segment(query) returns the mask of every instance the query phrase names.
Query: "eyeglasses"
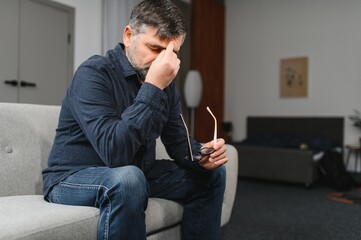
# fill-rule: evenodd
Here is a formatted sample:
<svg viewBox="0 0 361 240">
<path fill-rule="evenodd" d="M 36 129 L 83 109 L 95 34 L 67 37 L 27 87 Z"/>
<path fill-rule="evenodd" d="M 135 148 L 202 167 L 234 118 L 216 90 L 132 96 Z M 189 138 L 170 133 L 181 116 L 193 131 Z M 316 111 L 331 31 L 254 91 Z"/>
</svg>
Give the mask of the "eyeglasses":
<svg viewBox="0 0 361 240">
<path fill-rule="evenodd" d="M 212 147 L 202 147 L 197 153 L 193 154 L 191 145 L 190 141 L 189 132 L 186 124 L 182 115 L 183 114 L 180 114 L 180 118 L 181 118 L 183 124 L 186 131 L 187 142 L 189 151 L 190 160 L 193 161 L 198 161 L 202 159 L 203 157 L 208 156 L 214 152 L 215 152 L 215 149 Z M 210 113 L 214 120 L 214 132 L 213 145 L 215 145 L 217 140 L 217 121 L 215 117 L 209 107 L 207 107 L 207 111 Z M 189 159 L 188 155 L 187 157 L 186 155 L 186 159 Z"/>
</svg>

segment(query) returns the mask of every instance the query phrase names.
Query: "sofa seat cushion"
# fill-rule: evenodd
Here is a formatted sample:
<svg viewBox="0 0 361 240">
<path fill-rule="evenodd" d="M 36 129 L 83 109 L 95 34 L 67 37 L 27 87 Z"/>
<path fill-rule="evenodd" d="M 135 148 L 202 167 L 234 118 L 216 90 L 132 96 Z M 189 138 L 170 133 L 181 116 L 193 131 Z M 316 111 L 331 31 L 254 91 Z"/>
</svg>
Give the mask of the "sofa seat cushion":
<svg viewBox="0 0 361 240">
<path fill-rule="evenodd" d="M 99 213 L 98 209 L 90 207 L 83 207 L 54 204 L 49 203 L 44 200 L 42 195 L 25 195 L 21 196 L 0 197 L 0 221 L 0 239 L 86 239 L 96 239 L 96 233 Z"/>
<path fill-rule="evenodd" d="M 148 206 L 146 212 L 146 222 L 147 234 L 149 234 L 160 231 L 160 230 L 167 229 L 181 222 L 183 211 L 183 206 L 178 203 L 164 199 L 156 198 L 150 198 L 148 202 Z"/>
<path fill-rule="evenodd" d="M 21 196 L 0 197 L 0 226 L 0 239 L 87 239 L 96 239 L 97 225 L 99 216 L 99 212 L 98 208 L 88 207 L 72 206 L 48 203 L 44 200 L 42 195 L 25 195 Z M 147 234 L 151 234 L 173 226 L 177 224 L 181 221 L 183 209 L 181 205 L 177 203 L 163 199 L 154 198 L 150 198 L 148 204 L 146 215 Z"/>
</svg>

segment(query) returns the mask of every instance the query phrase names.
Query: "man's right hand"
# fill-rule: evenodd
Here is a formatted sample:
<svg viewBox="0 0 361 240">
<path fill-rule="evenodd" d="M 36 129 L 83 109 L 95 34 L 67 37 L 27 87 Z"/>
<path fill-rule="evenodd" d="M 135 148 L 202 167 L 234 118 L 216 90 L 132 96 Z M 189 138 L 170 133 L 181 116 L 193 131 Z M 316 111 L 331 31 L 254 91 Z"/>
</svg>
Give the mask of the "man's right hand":
<svg viewBox="0 0 361 240">
<path fill-rule="evenodd" d="M 226 146 L 225 142 L 223 138 L 219 138 L 221 139 L 217 139 L 216 144 L 213 144 L 213 140 L 203 145 L 205 147 L 212 147 L 216 150 L 209 156 L 205 157 L 198 162 L 199 165 L 204 168 L 208 170 L 216 169 L 217 168 L 228 162 L 228 158 L 226 152 Z"/>
<path fill-rule="evenodd" d="M 163 90 L 166 87 L 171 83 L 177 74 L 180 67 L 180 61 L 177 56 L 177 54 L 173 52 L 174 46 L 174 41 L 170 41 L 166 49 L 162 51 L 152 63 L 147 74 L 145 81 L 154 85 Z"/>
</svg>

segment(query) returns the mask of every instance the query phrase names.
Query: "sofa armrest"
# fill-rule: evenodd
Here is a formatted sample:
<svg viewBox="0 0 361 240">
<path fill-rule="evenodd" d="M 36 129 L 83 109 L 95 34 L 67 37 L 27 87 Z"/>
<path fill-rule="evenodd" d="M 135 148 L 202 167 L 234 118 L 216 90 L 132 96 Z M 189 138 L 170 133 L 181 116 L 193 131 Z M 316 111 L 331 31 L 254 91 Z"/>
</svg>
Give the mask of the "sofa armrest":
<svg viewBox="0 0 361 240">
<path fill-rule="evenodd" d="M 238 178 L 238 154 L 237 150 L 233 145 L 227 144 L 227 156 L 229 160 L 228 163 L 225 164 L 227 176 L 226 174 L 226 187 L 224 197 L 222 212 L 221 226 L 223 226 L 229 222 L 231 215 L 231 214 L 233 207 L 236 194 Z"/>
<path fill-rule="evenodd" d="M 225 164 L 226 170 L 226 186 L 222 210 L 222 214 L 221 227 L 228 223 L 231 215 L 235 198 L 237 185 L 238 175 L 238 154 L 237 150 L 233 145 L 227 144 L 227 155 L 229 159 L 228 163 Z M 164 146 L 158 137 L 156 147 L 156 154 L 158 159 L 170 159 L 166 151 Z"/>
</svg>

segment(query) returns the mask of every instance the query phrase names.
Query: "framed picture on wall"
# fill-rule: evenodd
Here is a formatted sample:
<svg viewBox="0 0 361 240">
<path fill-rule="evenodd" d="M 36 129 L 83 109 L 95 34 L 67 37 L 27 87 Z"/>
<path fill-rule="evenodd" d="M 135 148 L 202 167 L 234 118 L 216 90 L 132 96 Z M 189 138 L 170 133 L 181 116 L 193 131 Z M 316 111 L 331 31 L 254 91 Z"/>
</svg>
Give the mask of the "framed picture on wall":
<svg viewBox="0 0 361 240">
<path fill-rule="evenodd" d="M 298 57 L 294 58 L 280 59 L 280 97 L 307 97 L 308 91 L 308 57 Z"/>
</svg>

